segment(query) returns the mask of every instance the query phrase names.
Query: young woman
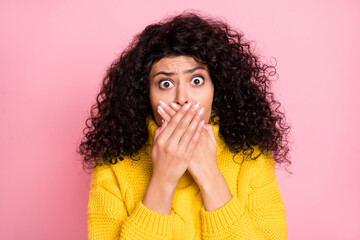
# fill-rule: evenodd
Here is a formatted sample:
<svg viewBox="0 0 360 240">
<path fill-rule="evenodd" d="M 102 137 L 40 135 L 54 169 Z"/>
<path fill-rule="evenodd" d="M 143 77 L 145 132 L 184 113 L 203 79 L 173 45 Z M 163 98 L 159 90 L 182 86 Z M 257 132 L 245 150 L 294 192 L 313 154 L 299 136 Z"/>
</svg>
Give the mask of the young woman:
<svg viewBox="0 0 360 240">
<path fill-rule="evenodd" d="M 287 239 L 286 211 L 274 170 L 275 162 L 287 165 L 291 163 L 288 158 L 287 135 L 290 127 L 286 124 L 284 114 L 278 110 L 280 105 L 269 90 L 270 78 L 275 72 L 275 67 L 260 63 L 241 34 L 231 29 L 226 23 L 192 13 L 185 12 L 179 15 L 146 27 L 110 67 L 104 79 L 102 88 L 93 107 L 84 132 L 85 137 L 80 146 L 80 153 L 84 155 L 84 166 L 93 171 L 88 210 L 89 239 Z"/>
</svg>

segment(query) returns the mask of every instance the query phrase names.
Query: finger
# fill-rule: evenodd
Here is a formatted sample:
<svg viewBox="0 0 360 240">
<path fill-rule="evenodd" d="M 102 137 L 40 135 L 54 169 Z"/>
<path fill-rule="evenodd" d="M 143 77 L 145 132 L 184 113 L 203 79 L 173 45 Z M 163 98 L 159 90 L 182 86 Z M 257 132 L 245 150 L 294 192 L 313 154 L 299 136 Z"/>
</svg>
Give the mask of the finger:
<svg viewBox="0 0 360 240">
<path fill-rule="evenodd" d="M 163 108 L 159 105 L 157 109 L 158 112 L 163 119 L 163 120 L 168 121 L 172 120 L 171 119 L 171 116 L 168 115 Z"/>
<path fill-rule="evenodd" d="M 156 140 L 161 133 L 163 132 L 166 127 L 168 123 L 168 121 L 165 121 L 163 120 L 162 126 L 156 129 L 155 132 L 154 137 L 154 141 L 156 141 Z"/>
<path fill-rule="evenodd" d="M 168 140 L 173 133 L 174 131 L 177 127 L 182 118 L 184 117 L 192 105 L 191 102 L 182 106 L 181 108 L 174 116 L 169 122 L 164 130 L 161 135 L 164 141 L 168 141 Z"/>
<path fill-rule="evenodd" d="M 191 108 L 181 120 L 178 124 L 172 135 L 169 138 L 169 143 L 179 145 L 180 141 L 183 136 L 184 132 L 189 128 L 191 122 L 198 112 L 198 109 L 200 104 L 197 104 L 191 107 Z M 202 112 L 204 111 L 202 107 L 201 113 Z M 176 116 L 175 114 L 175 117 L 171 119 L 173 120 Z M 186 148 L 182 148 L 180 149 L 184 149 Z"/>
<path fill-rule="evenodd" d="M 204 108 L 203 108 L 198 111 L 192 120 L 184 133 L 181 138 L 179 144 L 179 148 L 180 148 L 185 151 L 186 150 L 189 143 L 195 132 L 198 125 L 202 120 L 202 119 L 204 112 Z"/>
<path fill-rule="evenodd" d="M 171 108 L 176 111 L 178 111 L 181 107 L 181 106 L 175 103 L 170 103 Z"/>
<path fill-rule="evenodd" d="M 167 114 L 171 117 L 173 117 L 176 113 L 178 111 L 176 111 L 169 106 L 168 104 L 163 101 L 160 100 L 160 105 L 165 112 Z"/>
<path fill-rule="evenodd" d="M 186 153 L 192 155 L 192 154 L 196 147 L 199 142 L 200 138 L 201 135 L 204 127 L 204 120 L 203 120 L 199 122 L 193 135 L 187 146 Z"/>
<path fill-rule="evenodd" d="M 208 133 L 215 144 L 216 146 L 217 142 L 214 131 L 213 126 L 210 124 L 205 124 L 204 128 L 205 128 L 207 133 Z"/>
</svg>

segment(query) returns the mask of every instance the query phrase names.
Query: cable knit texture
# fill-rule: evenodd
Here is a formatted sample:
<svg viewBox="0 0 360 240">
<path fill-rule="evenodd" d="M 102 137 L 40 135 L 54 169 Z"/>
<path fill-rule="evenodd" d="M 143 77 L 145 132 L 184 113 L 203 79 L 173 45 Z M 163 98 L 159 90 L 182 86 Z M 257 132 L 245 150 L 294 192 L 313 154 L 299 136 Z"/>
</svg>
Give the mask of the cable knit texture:
<svg viewBox="0 0 360 240">
<path fill-rule="evenodd" d="M 213 211 L 206 211 L 199 187 L 187 170 L 181 178 L 176 189 L 170 215 L 161 214 L 149 209 L 142 203 L 146 190 L 151 179 L 153 169 L 151 155 L 154 133 L 158 126 L 152 118 L 147 118 L 149 137 L 146 145 L 134 157 L 137 161 L 132 160 L 128 157 L 114 165 L 104 165 L 96 167 L 93 172 L 88 207 L 88 230 L 89 238 L 98 240 L 105 239 L 177 239 L 181 240 L 192 239 L 287 239 L 287 228 L 285 207 L 280 191 L 275 172 L 275 161 L 270 154 L 263 154 L 255 160 L 243 160 L 240 154 L 233 158 L 233 153 L 229 150 L 219 134 L 219 126 L 212 123 L 217 141 L 217 159 L 219 168 L 223 175 L 233 196 L 225 205 Z M 259 149 L 255 148 L 254 156 L 259 153 Z"/>
</svg>

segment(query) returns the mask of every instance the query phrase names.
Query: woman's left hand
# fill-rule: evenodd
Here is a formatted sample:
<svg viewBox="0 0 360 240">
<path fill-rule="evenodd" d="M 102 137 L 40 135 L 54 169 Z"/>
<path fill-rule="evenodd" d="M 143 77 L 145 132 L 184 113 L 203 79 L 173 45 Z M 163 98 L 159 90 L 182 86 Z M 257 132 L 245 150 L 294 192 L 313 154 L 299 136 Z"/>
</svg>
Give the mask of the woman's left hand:
<svg viewBox="0 0 360 240">
<path fill-rule="evenodd" d="M 199 186 L 200 189 L 204 188 L 208 184 L 209 184 L 213 181 L 215 176 L 221 174 L 217 164 L 217 142 L 215 137 L 214 130 L 211 124 L 204 124 L 204 126 L 198 143 L 189 164 L 188 169 L 192 176 Z M 165 113 L 161 114 L 162 118 L 167 121 L 170 121 L 173 115 L 175 115 L 176 111 L 180 109 L 180 106 L 176 104 L 171 104 L 171 107 L 168 105 L 161 104 L 161 107 L 164 109 Z"/>
</svg>

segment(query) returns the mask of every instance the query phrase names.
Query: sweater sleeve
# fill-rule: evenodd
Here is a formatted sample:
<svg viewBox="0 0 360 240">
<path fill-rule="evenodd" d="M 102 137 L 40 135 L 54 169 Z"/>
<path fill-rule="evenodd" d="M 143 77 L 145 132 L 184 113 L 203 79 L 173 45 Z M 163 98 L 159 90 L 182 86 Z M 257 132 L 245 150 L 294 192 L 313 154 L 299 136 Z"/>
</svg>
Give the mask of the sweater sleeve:
<svg viewBox="0 0 360 240">
<path fill-rule="evenodd" d="M 141 201 L 137 203 L 133 211 L 129 214 L 125 204 L 124 199 L 116 177 L 111 167 L 107 165 L 95 167 L 92 178 L 88 206 L 88 236 L 90 240 L 94 239 L 99 240 L 104 239 L 108 240 L 111 239 L 115 240 L 120 239 L 171 239 L 173 220 L 173 215 L 167 215 L 155 212 L 147 208 Z"/>
<path fill-rule="evenodd" d="M 240 198 L 234 195 L 232 199 L 219 209 L 212 211 L 206 211 L 204 207 L 201 209 L 202 229 L 202 233 L 203 239 L 252 239 L 281 239 L 279 240 L 287 239 L 287 228 L 285 206 L 280 191 L 275 172 L 275 162 L 273 158 L 261 155 L 257 161 L 245 161 L 243 168 L 240 174 L 249 175 L 250 179 L 246 198 Z M 246 187 L 239 182 L 238 187 Z"/>
</svg>

